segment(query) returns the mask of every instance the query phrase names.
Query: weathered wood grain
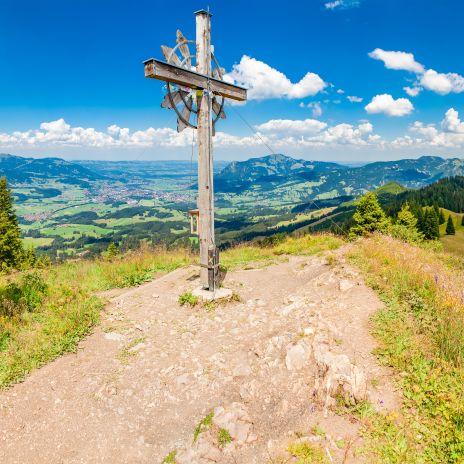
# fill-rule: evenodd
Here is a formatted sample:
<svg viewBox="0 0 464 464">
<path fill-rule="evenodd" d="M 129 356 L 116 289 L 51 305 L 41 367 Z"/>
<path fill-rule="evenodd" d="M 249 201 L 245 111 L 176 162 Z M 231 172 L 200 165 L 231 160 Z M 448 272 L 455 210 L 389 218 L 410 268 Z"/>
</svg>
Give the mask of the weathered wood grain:
<svg viewBox="0 0 464 464">
<path fill-rule="evenodd" d="M 207 89 L 209 81 L 211 91 L 215 94 L 238 101 L 244 101 L 247 97 L 247 91 L 245 88 L 228 83 L 208 76 L 202 73 L 187 70 L 178 66 L 169 64 L 163 61 L 152 58 L 144 62 L 145 72 L 145 77 L 152 78 L 168 82 L 187 87 L 198 89 Z"/>
</svg>

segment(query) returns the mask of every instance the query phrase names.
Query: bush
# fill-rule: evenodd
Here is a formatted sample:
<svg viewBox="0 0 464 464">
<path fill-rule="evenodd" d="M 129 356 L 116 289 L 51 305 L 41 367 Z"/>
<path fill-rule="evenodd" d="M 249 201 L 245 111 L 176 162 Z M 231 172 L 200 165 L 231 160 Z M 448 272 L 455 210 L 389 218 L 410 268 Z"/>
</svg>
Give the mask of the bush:
<svg viewBox="0 0 464 464">
<path fill-rule="evenodd" d="M 279 233 L 268 237 L 265 237 L 262 241 L 261 239 L 258 243 L 261 247 L 268 248 L 273 247 L 282 243 L 287 239 L 287 235 L 283 233 Z"/>
<path fill-rule="evenodd" d="M 388 231 L 388 235 L 392 236 L 392 237 L 403 241 L 409 243 L 415 244 L 423 242 L 424 238 L 423 234 L 415 228 L 410 228 L 404 225 L 396 223 L 390 226 Z"/>
<path fill-rule="evenodd" d="M 10 282 L 4 287 L 0 289 L 0 314 L 5 316 L 12 317 L 25 311 L 32 312 L 40 305 L 47 291 L 47 286 L 43 279 L 36 273 L 31 273 L 23 276 L 19 282 Z"/>
</svg>

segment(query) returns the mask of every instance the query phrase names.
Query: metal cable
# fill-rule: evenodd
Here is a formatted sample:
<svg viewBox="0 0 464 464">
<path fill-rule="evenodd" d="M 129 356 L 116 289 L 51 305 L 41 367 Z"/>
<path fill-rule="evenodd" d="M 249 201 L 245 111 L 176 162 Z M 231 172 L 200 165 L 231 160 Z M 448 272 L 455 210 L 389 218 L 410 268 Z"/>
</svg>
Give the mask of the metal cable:
<svg viewBox="0 0 464 464">
<path fill-rule="evenodd" d="M 234 106 L 228 103 L 228 107 L 232 108 L 237 115 L 261 142 L 271 153 L 273 155 L 278 154 L 273 149 L 260 135 L 255 129 L 239 112 Z M 331 224 L 338 228 L 343 235 L 348 236 L 347 232 L 341 228 L 338 224 L 329 217 L 327 218 L 331 223 Z M 308 203 L 310 203 L 318 209 L 321 209 L 314 200 L 309 199 Z"/>
</svg>

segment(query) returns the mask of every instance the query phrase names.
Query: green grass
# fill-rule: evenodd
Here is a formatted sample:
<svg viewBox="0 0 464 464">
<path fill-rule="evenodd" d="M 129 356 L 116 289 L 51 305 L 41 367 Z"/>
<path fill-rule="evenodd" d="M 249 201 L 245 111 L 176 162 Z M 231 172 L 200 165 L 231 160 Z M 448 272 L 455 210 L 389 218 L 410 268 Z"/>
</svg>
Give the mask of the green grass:
<svg viewBox="0 0 464 464">
<path fill-rule="evenodd" d="M 138 285 L 158 274 L 171 271 L 192 261 L 192 256 L 183 250 L 177 251 L 154 250 L 146 248 L 120 257 L 113 261 L 100 260 L 71 262 L 34 272 L 44 283 L 47 290 L 41 295 L 37 291 L 32 295 L 28 295 L 26 290 L 32 286 L 23 286 L 22 281 L 30 272 L 0 277 L 0 297 L 4 299 L 9 287 L 15 285 L 24 289 L 9 296 L 0 306 L 13 308 L 13 312 L 0 311 L 0 389 L 25 378 L 29 372 L 63 353 L 75 350 L 79 341 L 86 335 L 99 320 L 104 302 L 96 296 L 94 292 L 119 287 L 125 287 Z M 40 304 L 32 305 L 25 304 L 33 298 L 40 298 Z"/>
<path fill-rule="evenodd" d="M 196 427 L 194 431 L 193 442 L 195 443 L 198 439 L 201 433 L 202 433 L 209 429 L 213 426 L 213 422 L 214 412 L 210 412 L 209 414 L 202 419 Z"/>
<path fill-rule="evenodd" d="M 319 235 L 305 235 L 298 237 L 287 236 L 283 241 L 272 247 L 263 247 L 252 244 L 245 244 L 227 250 L 221 254 L 221 263 L 227 270 L 231 270 L 251 265 L 265 265 L 280 259 L 284 255 L 297 255 L 308 256 L 339 248 L 344 243 L 341 238 L 327 234 Z"/>
<path fill-rule="evenodd" d="M 396 381 L 401 389 L 403 406 L 399 417 L 384 416 L 380 414 L 368 414 L 365 422 L 364 433 L 368 440 L 367 451 L 373 454 L 371 462 L 396 463 L 463 463 L 464 458 L 464 303 L 462 299 L 463 263 L 440 253 L 415 247 L 389 238 L 379 236 L 357 242 L 349 258 L 364 272 L 367 281 L 379 294 L 385 304 L 385 308 L 379 311 L 373 319 L 373 331 L 380 343 L 377 354 L 381 362 L 392 367 L 397 374 Z"/>
<path fill-rule="evenodd" d="M 178 301 L 181 306 L 188 305 L 192 307 L 198 304 L 199 299 L 198 298 L 198 297 L 194 295 L 190 292 L 186 292 L 182 294 L 179 297 Z"/>
<path fill-rule="evenodd" d="M 440 233 L 441 237 L 440 239 L 443 245 L 445 251 L 451 253 L 464 257 L 464 226 L 461 225 L 462 223 L 463 214 L 459 214 L 442 208 L 447 221 L 449 215 L 451 215 L 453 219 L 454 224 L 456 231 L 456 235 L 446 235 L 446 222 L 440 226 Z"/>
<path fill-rule="evenodd" d="M 217 436 L 217 441 L 220 448 L 224 447 L 228 444 L 232 442 L 232 437 L 229 432 L 225 429 L 221 427 L 218 431 Z"/>
<path fill-rule="evenodd" d="M 175 450 L 173 450 L 165 457 L 161 463 L 162 464 L 176 464 L 177 461 L 176 460 L 177 451 Z"/>
<path fill-rule="evenodd" d="M 289 445 L 287 449 L 291 456 L 297 460 L 293 461 L 296 464 L 324 464 L 329 463 L 325 455 L 321 449 L 312 444 L 308 442 L 301 442 L 299 443 L 294 443 Z"/>
</svg>

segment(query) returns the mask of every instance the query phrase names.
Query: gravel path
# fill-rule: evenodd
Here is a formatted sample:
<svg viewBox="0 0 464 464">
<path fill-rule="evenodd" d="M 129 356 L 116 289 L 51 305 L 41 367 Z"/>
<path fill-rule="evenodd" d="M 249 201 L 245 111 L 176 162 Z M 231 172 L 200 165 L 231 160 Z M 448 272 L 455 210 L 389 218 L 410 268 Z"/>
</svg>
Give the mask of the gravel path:
<svg viewBox="0 0 464 464">
<path fill-rule="evenodd" d="M 181 269 L 133 290 L 126 291 L 110 299 L 103 322 L 81 345 L 77 353 L 66 355 L 31 374 L 26 381 L 0 393 L 0 463 L 21 463 L 160 463 L 171 452 L 176 450 L 178 464 L 213 463 L 265 464 L 282 455 L 290 442 L 308 440 L 324 450 L 333 462 L 362 462 L 353 457 L 352 452 L 361 442 L 357 434 L 358 425 L 333 412 L 334 395 L 341 394 L 350 399 L 367 397 L 379 409 L 395 409 L 397 401 L 386 370 L 378 365 L 371 353 L 375 345 L 368 331 L 369 317 L 382 305 L 373 292 L 365 286 L 358 274 L 344 263 L 342 253 L 337 253 L 337 265 L 329 266 L 324 257 L 293 257 L 265 268 L 230 272 L 224 283 L 241 298 L 212 308 L 180 306 L 177 301 L 180 294 L 198 286 L 198 270 L 192 267 Z M 211 412 L 215 413 L 204 422 L 194 443 L 194 429 Z M 335 442 L 342 439 L 347 446 L 338 447 Z"/>
</svg>

